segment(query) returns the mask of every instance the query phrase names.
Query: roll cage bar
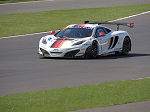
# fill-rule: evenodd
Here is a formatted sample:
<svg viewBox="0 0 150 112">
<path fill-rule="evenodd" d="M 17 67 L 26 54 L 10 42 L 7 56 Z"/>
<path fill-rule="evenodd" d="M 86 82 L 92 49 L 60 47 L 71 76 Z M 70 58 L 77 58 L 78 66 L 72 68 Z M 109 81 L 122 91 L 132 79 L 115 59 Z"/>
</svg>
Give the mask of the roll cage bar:
<svg viewBox="0 0 150 112">
<path fill-rule="evenodd" d="M 104 24 L 117 25 L 116 31 L 117 30 L 118 32 L 119 28 L 120 25 L 125 26 L 132 28 L 134 28 L 134 23 L 130 23 L 116 22 L 105 22 L 91 21 L 85 21 L 84 24 L 98 24 L 99 25 Z"/>
</svg>

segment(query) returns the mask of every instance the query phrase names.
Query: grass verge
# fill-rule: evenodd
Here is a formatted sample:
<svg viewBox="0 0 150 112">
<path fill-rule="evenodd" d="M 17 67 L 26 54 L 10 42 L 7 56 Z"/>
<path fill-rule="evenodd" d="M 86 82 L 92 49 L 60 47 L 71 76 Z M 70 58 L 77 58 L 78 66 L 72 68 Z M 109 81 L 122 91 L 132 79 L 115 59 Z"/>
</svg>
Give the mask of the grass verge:
<svg viewBox="0 0 150 112">
<path fill-rule="evenodd" d="M 40 1 L 40 0 L 0 0 L 0 4 L 4 4 L 4 3 L 28 2 L 28 1 Z M 43 1 L 41 0 L 41 1 Z"/>
<path fill-rule="evenodd" d="M 31 92 L 19 94 L 10 95 L 4 96 L 0 96 L 0 108 L 1 112 L 64 112 L 73 110 L 77 110 L 91 108 L 109 106 L 120 104 L 124 104 L 133 102 L 137 102 L 150 100 L 150 80 L 148 77 L 147 79 L 133 80 L 120 81 L 112 82 L 107 82 L 100 84 L 95 84 L 76 87 L 50 90 L 46 90 L 37 92 Z"/>
<path fill-rule="evenodd" d="M 60 29 L 64 27 L 69 24 L 78 24 L 82 23 L 86 20 L 105 21 L 113 20 L 115 19 L 124 17 L 143 12 L 150 10 L 150 4 L 142 4 L 144 5 L 139 5 L 121 6 L 113 7 L 97 8 L 85 9 L 65 10 L 58 10 L 52 11 L 38 12 L 30 13 L 16 14 L 0 15 L 0 37 L 15 35 L 31 33 L 47 31 L 54 29 Z"/>
</svg>

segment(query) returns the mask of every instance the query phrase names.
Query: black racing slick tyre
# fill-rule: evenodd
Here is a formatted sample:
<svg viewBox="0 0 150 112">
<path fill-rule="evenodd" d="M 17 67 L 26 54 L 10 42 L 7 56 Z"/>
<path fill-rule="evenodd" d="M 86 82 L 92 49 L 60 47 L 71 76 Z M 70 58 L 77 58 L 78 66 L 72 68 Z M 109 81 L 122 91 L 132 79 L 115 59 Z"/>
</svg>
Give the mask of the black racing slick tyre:
<svg viewBox="0 0 150 112">
<path fill-rule="evenodd" d="M 121 55 L 125 55 L 129 54 L 129 51 L 131 51 L 131 41 L 129 37 L 125 37 L 124 42 L 123 40 L 123 45 Z"/>
<path fill-rule="evenodd" d="M 98 53 L 98 49 L 97 42 L 93 42 L 93 44 L 87 48 L 85 53 L 84 58 L 96 58 Z"/>
</svg>

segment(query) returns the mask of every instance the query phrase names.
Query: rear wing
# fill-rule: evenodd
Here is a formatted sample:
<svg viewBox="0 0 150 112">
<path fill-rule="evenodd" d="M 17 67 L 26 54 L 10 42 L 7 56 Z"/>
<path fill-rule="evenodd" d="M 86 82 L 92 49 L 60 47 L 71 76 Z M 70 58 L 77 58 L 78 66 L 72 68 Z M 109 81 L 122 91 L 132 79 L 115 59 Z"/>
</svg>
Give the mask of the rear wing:
<svg viewBox="0 0 150 112">
<path fill-rule="evenodd" d="M 120 25 L 125 26 L 132 28 L 134 28 L 134 23 L 129 23 L 115 22 L 104 22 L 90 21 L 85 21 L 84 24 L 98 24 L 99 25 L 104 24 L 117 25 L 116 31 L 117 30 L 118 32 L 119 28 Z"/>
</svg>

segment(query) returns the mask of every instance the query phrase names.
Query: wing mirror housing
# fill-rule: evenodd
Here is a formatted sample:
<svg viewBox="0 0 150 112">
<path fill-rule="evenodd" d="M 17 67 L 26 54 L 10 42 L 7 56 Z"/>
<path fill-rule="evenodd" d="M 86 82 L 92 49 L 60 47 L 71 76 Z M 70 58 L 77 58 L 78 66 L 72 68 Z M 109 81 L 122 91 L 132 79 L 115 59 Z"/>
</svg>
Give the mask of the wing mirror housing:
<svg viewBox="0 0 150 112">
<path fill-rule="evenodd" d="M 105 36 L 106 34 L 102 32 L 100 32 L 99 35 L 101 37 Z"/>
<path fill-rule="evenodd" d="M 53 30 L 49 32 L 51 33 L 49 34 L 53 34 L 51 35 L 55 34 L 55 30 Z"/>
<path fill-rule="evenodd" d="M 56 30 L 52 30 L 51 29 L 50 34 L 53 35 L 61 31 L 62 30 L 58 30 L 54 31 Z"/>
</svg>

